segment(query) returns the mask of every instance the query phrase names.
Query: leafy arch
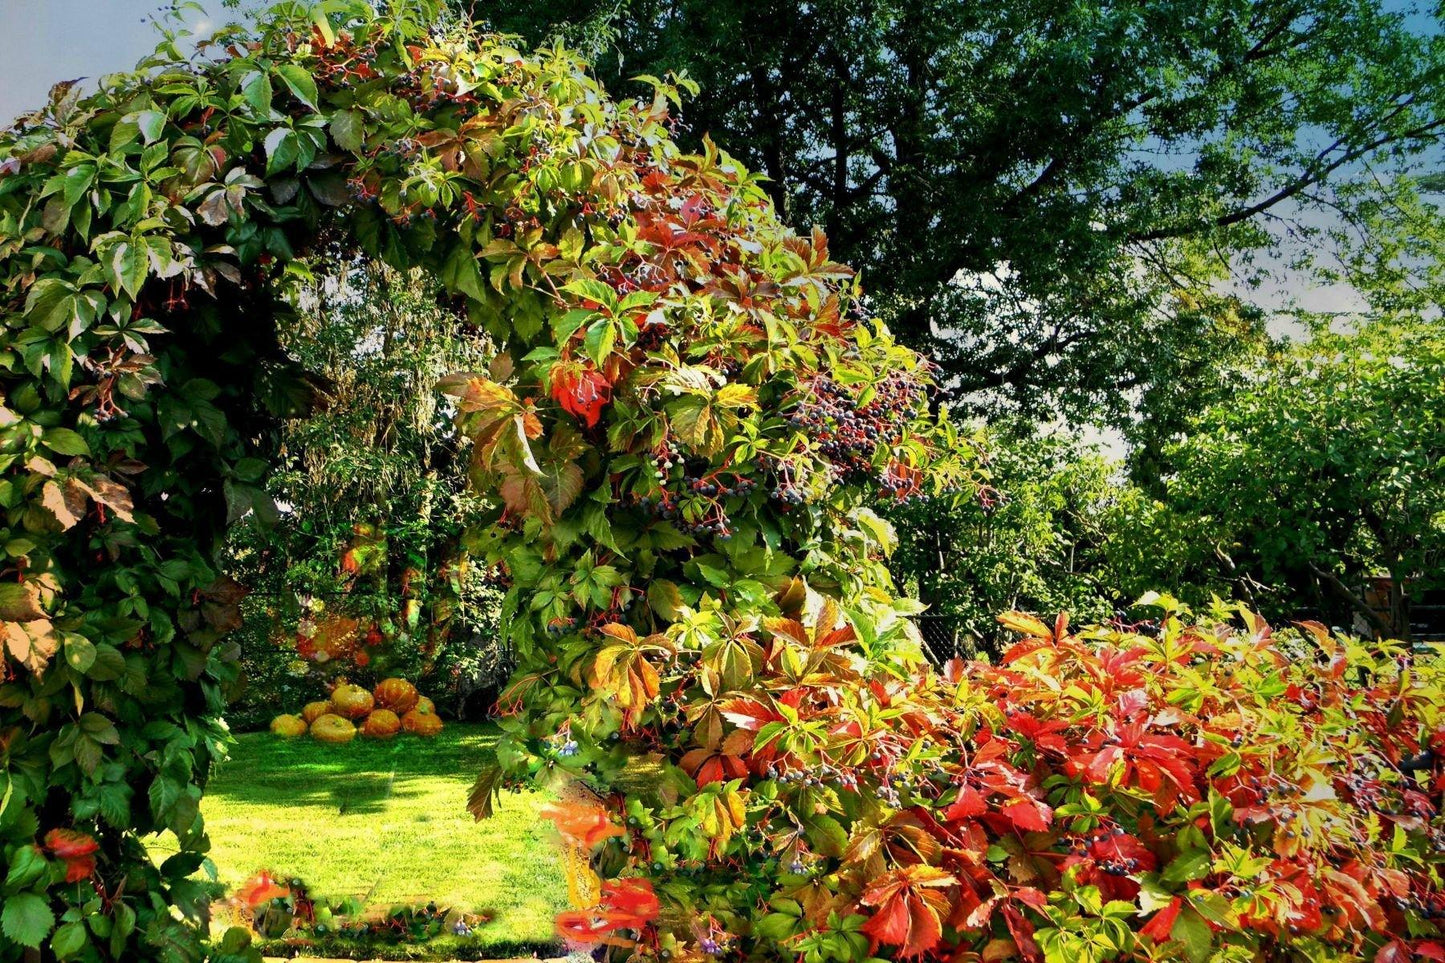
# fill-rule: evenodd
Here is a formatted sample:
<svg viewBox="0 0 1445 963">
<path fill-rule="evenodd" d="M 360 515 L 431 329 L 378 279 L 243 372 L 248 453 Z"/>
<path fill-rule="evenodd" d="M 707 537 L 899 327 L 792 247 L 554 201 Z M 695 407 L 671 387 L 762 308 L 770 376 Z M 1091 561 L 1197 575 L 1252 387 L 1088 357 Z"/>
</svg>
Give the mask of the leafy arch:
<svg viewBox="0 0 1445 963">
<path fill-rule="evenodd" d="M 261 486 L 277 419 L 305 410 L 313 388 L 278 347 L 289 281 L 307 276 L 306 253 L 335 242 L 441 279 L 458 324 L 485 327 L 502 347 L 493 369 L 445 381 L 471 448 L 473 484 L 498 495 L 496 510 L 470 547 L 510 579 L 505 618 L 523 668 L 507 696 L 509 738 L 502 771 L 482 775 L 472 803 L 480 815 L 498 788 L 565 771 L 605 796 L 638 753 L 661 753 L 665 789 L 643 808 L 684 803 L 713 839 L 666 856 L 662 839 L 647 849 L 659 874 L 688 855 L 708 857 L 745 828 L 737 731 L 725 742 L 723 698 L 765 670 L 765 636 L 794 641 L 798 678 L 863 658 L 850 643 L 899 672 L 918 660 L 916 636 L 880 562 L 892 535 L 866 501 L 918 492 L 940 431 L 927 413 L 925 366 L 868 320 L 850 270 L 829 260 L 825 239 L 786 232 L 754 177 L 711 146 L 699 157 L 680 153 L 669 136 L 678 84 L 652 80 L 653 98 L 614 103 L 565 50 L 522 56 L 501 39 L 433 28 L 437 11 L 424 2 L 384 15 L 356 2 L 279 6 L 252 32 L 223 32 L 200 59 L 185 60 L 172 37 L 134 74 L 108 78 L 93 96 L 58 86 L 49 105 L 0 140 L 0 257 L 6 330 L 0 350 L 5 679 L 0 687 L 1 827 L 9 868 L 2 960 L 43 942 L 64 959 L 198 959 L 206 952 L 198 924 L 210 889 L 192 878 L 208 847 L 197 803 L 227 737 L 221 712 L 236 673 L 227 640 L 243 590 L 218 572 L 215 553 L 228 522 L 265 504 Z M 141 839 L 169 829 L 181 852 L 155 868 Z M 637 932 L 656 914 L 632 904 Z M 245 955 L 234 935 L 214 953 Z"/>
</svg>

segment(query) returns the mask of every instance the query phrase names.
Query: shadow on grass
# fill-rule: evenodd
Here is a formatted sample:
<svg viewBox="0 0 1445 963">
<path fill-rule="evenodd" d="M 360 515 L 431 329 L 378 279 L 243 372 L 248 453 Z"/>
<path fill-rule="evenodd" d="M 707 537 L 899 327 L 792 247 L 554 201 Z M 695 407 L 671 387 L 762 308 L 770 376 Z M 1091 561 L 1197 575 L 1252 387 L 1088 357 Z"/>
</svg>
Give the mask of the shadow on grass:
<svg viewBox="0 0 1445 963">
<path fill-rule="evenodd" d="M 235 758 L 222 763 L 205 791 L 209 797 L 265 806 L 283 800 L 288 807 L 314 807 L 341 814 L 380 814 L 388 803 L 423 796 L 429 791 L 416 783 L 430 779 L 469 779 L 494 759 L 496 732 L 459 729 L 428 740 L 404 734 L 383 742 L 358 738 L 345 745 L 330 745 L 303 737 L 287 741 L 266 732 L 239 736 Z"/>
</svg>

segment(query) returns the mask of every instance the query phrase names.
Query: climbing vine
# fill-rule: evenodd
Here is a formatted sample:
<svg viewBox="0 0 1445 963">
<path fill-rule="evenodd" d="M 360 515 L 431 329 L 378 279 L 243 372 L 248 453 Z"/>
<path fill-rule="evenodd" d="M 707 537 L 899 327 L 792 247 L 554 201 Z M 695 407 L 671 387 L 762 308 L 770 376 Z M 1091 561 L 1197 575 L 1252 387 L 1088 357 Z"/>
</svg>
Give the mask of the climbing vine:
<svg viewBox="0 0 1445 963">
<path fill-rule="evenodd" d="M 134 960 L 245 959 L 240 933 L 208 948 L 203 937 L 207 843 L 197 803 L 222 749 L 242 587 L 218 574 L 217 550 L 228 523 L 261 510 L 280 420 L 314 404 L 314 384 L 281 347 L 295 319 L 286 292 L 309 278 L 308 255 L 346 245 L 399 269 L 432 273 L 458 326 L 488 333 L 498 351 L 488 369 L 442 380 L 468 450 L 471 487 L 494 500 L 465 545 L 508 586 L 501 620 L 520 667 L 501 702 L 506 733 L 496 769 L 480 774 L 470 807 L 484 817 L 499 790 L 554 779 L 571 787 L 555 818 L 576 857 L 578 907 L 558 921 L 564 936 L 651 958 L 863 959 L 875 953 L 960 959 L 1074 958 L 1107 935 L 1120 956 L 1210 952 L 1216 942 L 1242 958 L 1295 936 L 1296 859 L 1341 858 L 1335 889 L 1369 905 L 1341 920 L 1306 917 L 1311 947 L 1379 948 L 1392 919 L 1437 889 L 1428 822 L 1394 823 L 1405 842 L 1376 859 L 1367 832 L 1279 850 L 1285 902 L 1246 911 L 1189 895 L 1207 879 L 1260 877 L 1254 852 L 1286 818 L 1261 803 L 1242 816 L 1215 756 L 1174 767 L 1165 757 L 1233 731 L 1191 716 L 1241 704 L 1243 690 L 1174 701 L 1172 672 L 1223 653 L 1272 685 L 1310 657 L 1261 655 L 1269 635 L 1257 627 L 1243 647 L 1177 623 L 1156 648 L 1127 633 L 1093 642 L 1018 616 L 1010 623 L 1029 637 L 1006 675 L 936 674 L 920 658 L 913 603 L 894 595 L 884 561 L 894 539 L 878 505 L 973 487 L 972 445 L 930 410 L 928 366 L 870 319 L 853 272 L 829 259 L 826 238 L 786 231 L 753 176 L 712 145 L 684 155 L 670 137 L 687 81 L 645 78 L 646 98 L 613 101 L 566 50 L 521 54 L 503 39 L 436 25 L 438 11 L 422 1 L 384 14 L 352 0 L 278 6 L 253 28 L 223 31 L 192 61 L 169 39 L 151 60 L 86 97 L 62 85 L 49 106 L 0 140 L 1 481 L 5 678 L 0 687 L 0 838 L 6 861 L 0 961 L 43 945 L 61 959 Z M 1358 693 L 1334 674 L 1331 701 L 1398 699 L 1367 737 L 1387 762 L 1435 732 L 1439 707 L 1411 674 L 1371 663 Z M 1075 684 L 1023 713 L 1007 709 L 1009 692 L 1052 673 Z M 178 837 L 178 853 L 155 866 L 142 841 L 163 831 Z M 1161 842 L 1146 807 L 1195 827 Z M 1152 873 L 1168 857 L 1144 901 L 1112 877 Z M 1335 715 L 1289 723 L 1332 738 Z M 1405 790 L 1394 781 L 1366 789 L 1392 807 Z M 1246 767 L 1284 765 L 1260 753 Z"/>
</svg>

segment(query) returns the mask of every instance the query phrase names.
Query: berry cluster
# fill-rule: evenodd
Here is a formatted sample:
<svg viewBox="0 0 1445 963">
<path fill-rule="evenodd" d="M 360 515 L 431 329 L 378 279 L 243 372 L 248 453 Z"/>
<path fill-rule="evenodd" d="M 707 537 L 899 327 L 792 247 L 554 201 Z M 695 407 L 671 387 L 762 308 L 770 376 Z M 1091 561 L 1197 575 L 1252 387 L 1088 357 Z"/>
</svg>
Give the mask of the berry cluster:
<svg viewBox="0 0 1445 963">
<path fill-rule="evenodd" d="M 915 377 L 906 372 L 893 371 L 872 386 L 871 397 L 860 405 L 865 393 L 862 387 L 842 384 L 828 375 L 817 375 L 806 385 L 790 418 L 790 425 L 808 433 L 818 451 L 830 460 L 842 480 L 856 480 L 870 475 L 874 453 L 882 446 L 890 446 L 900 440 L 903 426 L 918 409 L 922 390 Z"/>
<path fill-rule="evenodd" d="M 730 539 L 733 533 L 730 519 L 724 507 L 725 499 L 749 496 L 757 487 L 757 482 L 749 476 L 720 469 L 690 467 L 676 444 L 668 439 L 654 449 L 652 477 L 658 487 L 658 494 L 632 495 L 633 504 L 657 517 L 675 523 L 680 530 L 695 536 L 714 536 L 723 541 Z"/>
<path fill-rule="evenodd" d="M 1391 902 L 1401 909 L 1411 911 L 1426 919 L 1445 919 L 1445 897 L 1435 894 L 1426 894 L 1401 897 L 1387 896 L 1385 900 Z"/>
</svg>

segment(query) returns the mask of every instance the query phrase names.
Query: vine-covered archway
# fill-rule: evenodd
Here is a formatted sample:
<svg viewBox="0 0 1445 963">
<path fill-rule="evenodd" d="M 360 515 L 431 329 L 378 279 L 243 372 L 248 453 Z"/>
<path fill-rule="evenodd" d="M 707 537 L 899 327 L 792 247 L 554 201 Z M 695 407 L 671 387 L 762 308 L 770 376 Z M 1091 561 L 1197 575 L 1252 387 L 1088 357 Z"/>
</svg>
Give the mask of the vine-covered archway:
<svg viewBox="0 0 1445 963">
<path fill-rule="evenodd" d="M 491 371 L 448 379 L 479 488 L 498 493 L 496 515 L 471 547 L 509 579 L 504 621 L 524 668 L 505 699 L 512 731 L 501 772 L 484 775 L 473 802 L 483 812 L 494 789 L 557 768 L 606 791 L 631 757 L 673 746 L 695 782 L 681 803 L 702 817 L 714 856 L 745 823 L 737 785 L 743 754 L 723 739 L 720 699 L 762 670 L 761 632 L 828 640 L 798 674 L 855 658 L 843 645 L 858 633 L 875 657 L 905 666 L 917 647 L 880 561 L 889 527 L 865 506 L 874 491 L 901 498 L 918 489 L 933 454 L 924 365 L 866 318 L 850 270 L 829 260 L 825 239 L 786 232 L 753 177 L 716 149 L 684 155 L 669 136 L 675 85 L 653 80 L 654 97 L 615 104 L 564 50 L 523 57 L 502 40 L 435 28 L 437 11 L 422 3 L 394 16 L 346 3 L 277 8 L 254 30 L 217 36 L 218 60 L 183 60 L 174 46 L 85 99 L 66 88 L 0 144 L 0 233 L 7 332 L 3 350 L 6 579 L 0 593 L 6 636 L 4 840 L 41 842 L 18 868 L 9 946 L 49 943 L 59 955 L 114 959 L 195 958 L 207 888 L 191 879 L 207 849 L 197 803 L 226 736 L 221 717 L 234 671 L 226 640 L 243 590 L 216 570 L 218 538 L 260 496 L 275 419 L 306 409 L 308 383 L 276 346 L 288 312 L 280 293 L 318 244 L 340 241 L 401 269 L 424 268 L 443 282 L 458 324 L 486 328 L 502 349 Z M 181 840 L 181 852 L 155 868 L 139 839 L 169 829 Z M 686 704 L 669 666 L 693 673 L 712 703 Z"/>
<path fill-rule="evenodd" d="M 498 768 L 479 777 L 470 808 L 483 817 L 498 790 L 556 777 L 589 791 L 553 812 L 566 840 L 591 859 L 589 905 L 558 920 L 565 936 L 661 958 L 864 960 L 877 953 L 945 959 L 1272 958 L 1294 942 L 1311 958 L 1427 956 L 1439 899 L 1437 810 L 1419 788 L 1445 757 L 1439 677 L 1401 651 L 1363 652 L 1316 628 L 1278 638 L 1250 616 L 1244 632 L 1168 619 L 1151 635 L 1007 617 L 1025 638 L 1000 667 L 923 667 L 910 602 L 895 596 L 883 561 L 893 536 L 876 503 L 974 485 L 966 441 L 929 412 L 927 366 L 870 319 L 851 271 L 829 259 L 825 238 L 787 232 L 749 173 L 711 145 L 687 155 L 670 136 L 680 81 L 652 80 L 652 97 L 614 103 L 565 50 L 522 55 L 499 38 L 435 26 L 437 10 L 421 0 L 384 15 L 351 0 L 278 7 L 253 30 L 226 31 L 194 62 L 168 42 L 140 73 L 113 78 L 85 99 L 62 85 L 48 108 L 0 139 L 0 481 L 4 678 L 0 682 L 0 960 L 240 960 L 252 955 L 240 933 L 206 945 L 202 788 L 227 739 L 222 713 L 236 673 L 227 640 L 243 590 L 217 571 L 216 552 L 227 524 L 259 505 L 277 419 L 306 410 L 312 387 L 279 347 L 289 279 L 307 276 L 307 253 L 334 244 L 440 279 L 457 324 L 488 330 L 500 348 L 491 370 L 446 379 L 477 487 L 497 503 L 467 547 L 509 583 L 502 621 L 522 667 L 500 701 L 506 734 Z M 169 830 L 181 850 L 156 867 L 141 840 Z"/>
</svg>

